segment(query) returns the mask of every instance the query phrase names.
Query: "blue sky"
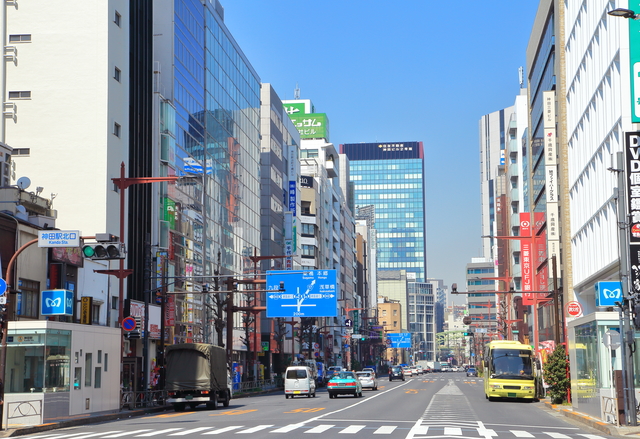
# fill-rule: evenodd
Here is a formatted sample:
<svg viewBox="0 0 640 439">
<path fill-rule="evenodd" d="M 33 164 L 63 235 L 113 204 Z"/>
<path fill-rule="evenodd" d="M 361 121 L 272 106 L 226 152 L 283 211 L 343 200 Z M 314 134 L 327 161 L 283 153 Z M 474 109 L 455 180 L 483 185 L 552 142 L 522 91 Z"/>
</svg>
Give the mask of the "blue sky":
<svg viewBox="0 0 640 439">
<path fill-rule="evenodd" d="M 519 92 L 518 67 L 525 67 L 525 54 L 538 4 L 532 0 L 462 0 L 450 3 L 431 0 L 402 0 L 395 2 L 372 0 L 329 0 L 321 1 L 287 0 L 220 0 L 225 8 L 225 22 L 263 82 L 272 84 L 282 99 L 293 99 L 297 83 L 303 99 L 312 99 L 317 112 L 327 113 L 330 123 L 330 141 L 335 144 L 363 142 L 420 141 L 424 142 L 427 176 L 427 276 L 444 280 L 446 285 L 456 284 L 464 291 L 465 267 L 472 257 L 481 256 L 478 121 L 484 115 L 511 106 Z"/>
</svg>

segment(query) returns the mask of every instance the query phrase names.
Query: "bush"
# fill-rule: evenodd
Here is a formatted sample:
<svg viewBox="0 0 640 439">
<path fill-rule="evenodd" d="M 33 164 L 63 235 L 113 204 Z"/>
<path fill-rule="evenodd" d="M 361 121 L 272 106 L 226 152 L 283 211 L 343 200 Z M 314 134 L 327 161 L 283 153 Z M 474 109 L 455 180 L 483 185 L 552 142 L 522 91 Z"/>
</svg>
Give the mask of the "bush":
<svg viewBox="0 0 640 439">
<path fill-rule="evenodd" d="M 547 392 L 553 404 L 560 404 L 567 400 L 567 395 L 570 384 L 570 380 L 568 377 L 568 362 L 566 358 L 566 352 L 564 346 L 558 345 L 543 367 L 543 375 L 545 383 L 549 386 Z"/>
</svg>

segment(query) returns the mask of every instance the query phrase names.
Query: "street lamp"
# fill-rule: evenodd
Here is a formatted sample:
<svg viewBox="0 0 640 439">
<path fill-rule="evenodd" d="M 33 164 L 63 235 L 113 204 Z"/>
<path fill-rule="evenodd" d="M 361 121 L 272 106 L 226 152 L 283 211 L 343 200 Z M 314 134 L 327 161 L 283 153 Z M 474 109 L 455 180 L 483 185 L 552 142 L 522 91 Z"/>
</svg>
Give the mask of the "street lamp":
<svg viewBox="0 0 640 439">
<path fill-rule="evenodd" d="M 640 16 L 630 9 L 618 8 L 608 12 L 608 15 L 630 19 L 632 19 L 636 20 L 640 19 Z"/>
</svg>

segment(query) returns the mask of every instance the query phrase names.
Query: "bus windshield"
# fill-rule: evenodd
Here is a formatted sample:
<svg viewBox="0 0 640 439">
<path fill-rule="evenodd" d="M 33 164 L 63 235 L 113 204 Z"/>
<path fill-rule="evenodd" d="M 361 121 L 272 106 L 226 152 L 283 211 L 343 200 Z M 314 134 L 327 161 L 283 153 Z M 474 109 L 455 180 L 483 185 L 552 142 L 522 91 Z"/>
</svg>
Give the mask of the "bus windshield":
<svg viewBox="0 0 640 439">
<path fill-rule="evenodd" d="M 531 352 L 527 350 L 509 349 L 500 349 L 498 348 L 491 351 L 490 377 L 500 379 L 518 379 L 529 380 L 533 379 Z"/>
</svg>

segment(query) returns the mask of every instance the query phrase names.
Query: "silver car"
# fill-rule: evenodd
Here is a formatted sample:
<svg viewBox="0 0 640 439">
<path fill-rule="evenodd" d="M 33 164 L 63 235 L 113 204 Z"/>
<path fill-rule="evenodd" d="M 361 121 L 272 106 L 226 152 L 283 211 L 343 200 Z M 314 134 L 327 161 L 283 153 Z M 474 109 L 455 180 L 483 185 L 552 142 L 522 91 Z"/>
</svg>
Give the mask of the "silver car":
<svg viewBox="0 0 640 439">
<path fill-rule="evenodd" d="M 368 388 L 373 390 L 377 390 L 378 384 L 377 378 L 375 377 L 375 373 L 368 371 L 360 371 L 355 373 L 356 374 L 361 384 L 363 389 Z"/>
</svg>

